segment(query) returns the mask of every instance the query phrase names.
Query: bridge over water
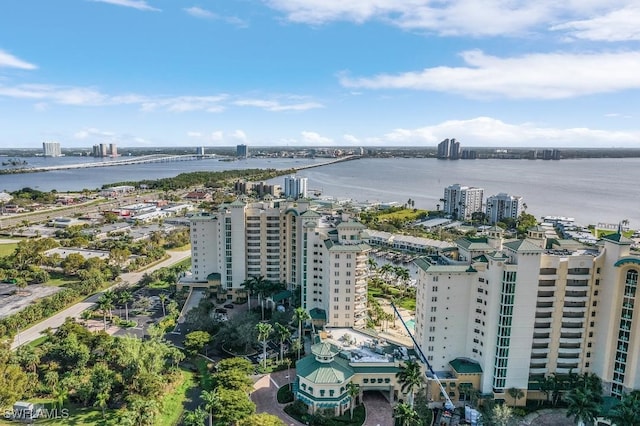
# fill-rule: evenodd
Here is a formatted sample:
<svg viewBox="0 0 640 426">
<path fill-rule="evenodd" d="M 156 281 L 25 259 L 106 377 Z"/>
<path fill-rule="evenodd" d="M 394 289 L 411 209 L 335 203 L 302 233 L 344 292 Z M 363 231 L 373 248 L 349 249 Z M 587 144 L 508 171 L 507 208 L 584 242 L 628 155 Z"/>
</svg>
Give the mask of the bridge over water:
<svg viewBox="0 0 640 426">
<path fill-rule="evenodd" d="M 188 161 L 208 159 L 218 159 L 225 158 L 212 154 L 199 155 L 193 154 L 179 155 L 157 154 L 148 155 L 97 162 L 81 163 L 51 166 L 35 167 L 21 170 L 27 172 L 38 172 L 58 170 L 64 170 L 85 168 L 106 167 L 154 163 L 158 163 L 182 161 Z"/>
</svg>

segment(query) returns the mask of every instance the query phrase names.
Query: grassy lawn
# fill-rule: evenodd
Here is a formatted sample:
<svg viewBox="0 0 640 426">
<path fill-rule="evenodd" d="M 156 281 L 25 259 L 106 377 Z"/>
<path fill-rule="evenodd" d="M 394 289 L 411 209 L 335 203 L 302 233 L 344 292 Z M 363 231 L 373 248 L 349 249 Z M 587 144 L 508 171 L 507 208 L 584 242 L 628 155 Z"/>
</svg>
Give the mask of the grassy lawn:
<svg viewBox="0 0 640 426">
<path fill-rule="evenodd" d="M 49 281 L 46 282 L 45 285 L 50 286 L 54 286 L 63 287 L 70 283 L 79 281 L 77 280 L 79 279 L 71 278 L 70 278 L 58 273 L 50 273 L 50 277 Z"/>
<path fill-rule="evenodd" d="M 187 392 L 196 385 L 193 372 L 181 370 L 182 378 L 181 382 L 177 384 L 174 391 L 164 396 L 161 403 L 163 408 L 160 417 L 158 418 L 157 425 L 162 426 L 172 426 L 177 424 L 183 412 L 183 405 L 187 398 Z"/>
<path fill-rule="evenodd" d="M 100 426 L 110 424 L 115 424 L 116 414 L 116 410 L 106 410 L 104 420 L 100 408 L 76 406 L 72 404 L 66 403 L 64 407 L 66 411 L 57 410 L 58 418 L 52 418 L 39 420 L 34 423 L 39 424 L 55 426 Z M 193 378 L 193 373 L 186 371 L 181 371 L 182 378 L 171 393 L 165 395 L 161 402 L 162 407 L 162 412 L 155 423 L 159 426 L 174 426 L 178 423 L 183 411 L 183 404 L 186 399 L 188 390 L 196 385 Z M 52 411 L 51 416 L 54 416 L 51 399 L 31 399 L 28 401 L 40 404 L 44 404 L 44 407 Z M 5 426 L 9 426 L 23 423 L 7 421 L 0 417 L 0 425 Z"/>
<path fill-rule="evenodd" d="M 179 247 L 173 248 L 170 250 L 175 251 L 186 251 L 191 249 L 191 245 L 190 244 L 186 244 L 186 245 Z"/>
<path fill-rule="evenodd" d="M 45 409 L 51 410 L 48 419 L 42 419 L 33 423 L 39 425 L 63 426 L 102 425 L 113 424 L 112 421 L 115 420 L 115 411 L 111 410 L 107 410 L 105 419 L 103 419 L 101 410 L 93 407 L 81 407 L 66 403 L 64 407 L 65 411 L 59 410 L 55 412 L 52 405 L 52 400 L 48 399 L 30 399 L 29 401 L 39 404 L 43 404 Z M 8 426 L 26 423 L 14 422 L 1 419 L 0 424 Z"/>
<path fill-rule="evenodd" d="M 10 255 L 14 252 L 17 246 L 17 243 L 9 243 L 5 244 L 0 244 L 0 257 L 2 257 Z"/>
<path fill-rule="evenodd" d="M 420 215 L 424 215 L 428 214 L 428 210 L 412 209 L 404 209 L 389 213 L 382 213 L 377 215 L 378 220 L 379 222 L 390 221 L 395 219 L 399 219 L 403 221 L 412 221 L 417 219 Z"/>
<path fill-rule="evenodd" d="M 49 338 L 46 336 L 41 336 L 25 345 L 33 348 L 37 347 L 46 341 Z"/>
</svg>

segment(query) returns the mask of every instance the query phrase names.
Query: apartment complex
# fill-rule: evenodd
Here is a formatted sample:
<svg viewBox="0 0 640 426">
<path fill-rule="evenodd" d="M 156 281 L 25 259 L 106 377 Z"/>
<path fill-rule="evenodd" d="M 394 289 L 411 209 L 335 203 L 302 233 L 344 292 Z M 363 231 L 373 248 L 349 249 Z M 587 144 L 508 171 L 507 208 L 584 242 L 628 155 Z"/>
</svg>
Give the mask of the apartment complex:
<svg viewBox="0 0 640 426">
<path fill-rule="evenodd" d="M 92 150 L 92 156 L 97 158 L 108 157 L 118 157 L 117 145 L 114 143 L 106 144 L 105 142 L 100 144 L 93 145 Z"/>
<path fill-rule="evenodd" d="M 524 202 L 522 196 L 515 196 L 504 193 L 501 193 L 487 198 L 486 207 L 486 213 L 487 219 L 490 224 L 494 224 L 501 221 L 506 218 L 510 218 L 516 220 L 523 211 Z"/>
<path fill-rule="evenodd" d="M 607 395 L 618 396 L 640 386 L 640 309 L 635 302 L 640 258 L 630 253 L 631 241 L 619 234 L 605 236 L 596 247 L 583 247 L 573 241 L 549 240 L 535 227 L 526 239 L 503 242 L 499 228 L 492 228 L 485 237 L 458 239 L 456 250 L 448 251 L 446 256 L 424 258 L 416 262 L 418 266 L 417 296 L 415 326 L 416 338 L 436 371 L 442 371 L 443 378 L 452 373 L 451 360 L 464 359 L 473 364 L 481 375 L 479 390 L 484 394 L 521 404 L 527 399 L 545 399 L 538 385 L 545 375 L 591 372 L 601 377 Z M 521 389 L 526 396 L 518 401 L 511 401 L 506 391 L 511 387 Z M 437 391 L 433 391 L 431 397 L 438 399 Z"/>
<path fill-rule="evenodd" d="M 62 156 L 60 143 L 56 142 L 43 142 L 43 156 L 48 157 L 58 157 Z"/>
<path fill-rule="evenodd" d="M 307 178 L 297 177 L 295 175 L 284 177 L 284 183 L 283 196 L 287 198 L 297 199 L 300 198 L 307 198 Z"/>
<path fill-rule="evenodd" d="M 365 226 L 344 217 L 323 215 L 309 209 L 309 203 L 301 202 L 268 201 L 248 204 L 238 201 L 221 205 L 215 212 L 199 214 L 191 218 L 192 274 L 182 280 L 179 285 L 220 287 L 228 301 L 246 298 L 242 284 L 247 278 L 261 276 L 270 281 L 284 282 L 289 289 L 301 288 L 302 306 L 310 313 L 319 326 L 324 324 L 335 327 L 361 327 L 366 323 L 367 261 L 370 248 L 366 243 Z"/>
<path fill-rule="evenodd" d="M 445 213 L 458 219 L 471 220 L 473 212 L 481 212 L 482 210 L 484 189 L 480 188 L 462 186 L 458 183 L 444 188 L 443 209 Z"/>
<path fill-rule="evenodd" d="M 455 138 L 449 139 L 447 138 L 438 144 L 437 149 L 437 159 L 445 159 L 456 160 L 460 159 L 461 151 L 461 147 L 459 142 Z"/>
</svg>

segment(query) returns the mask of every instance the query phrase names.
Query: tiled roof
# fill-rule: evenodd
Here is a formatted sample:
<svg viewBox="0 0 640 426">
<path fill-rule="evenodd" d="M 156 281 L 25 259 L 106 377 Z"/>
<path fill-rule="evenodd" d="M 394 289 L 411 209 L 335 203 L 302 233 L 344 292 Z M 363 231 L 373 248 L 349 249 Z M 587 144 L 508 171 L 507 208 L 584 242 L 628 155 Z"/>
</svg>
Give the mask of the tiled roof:
<svg viewBox="0 0 640 426">
<path fill-rule="evenodd" d="M 506 247 L 514 251 L 519 252 L 527 251 L 529 252 L 533 251 L 534 252 L 543 252 L 544 250 L 539 246 L 526 239 L 518 240 L 504 243 L 504 247 Z"/>
<path fill-rule="evenodd" d="M 349 380 L 355 373 L 353 369 L 349 366 L 349 362 L 343 358 L 337 357 L 332 361 L 328 363 L 324 363 L 317 361 L 314 355 L 309 355 L 296 363 L 296 371 L 297 375 L 317 384 L 326 384 L 343 383 Z"/>
<path fill-rule="evenodd" d="M 449 362 L 449 363 L 454 370 L 459 374 L 481 374 L 482 370 L 481 366 L 476 362 L 467 359 L 461 358 L 457 358 Z"/>
</svg>

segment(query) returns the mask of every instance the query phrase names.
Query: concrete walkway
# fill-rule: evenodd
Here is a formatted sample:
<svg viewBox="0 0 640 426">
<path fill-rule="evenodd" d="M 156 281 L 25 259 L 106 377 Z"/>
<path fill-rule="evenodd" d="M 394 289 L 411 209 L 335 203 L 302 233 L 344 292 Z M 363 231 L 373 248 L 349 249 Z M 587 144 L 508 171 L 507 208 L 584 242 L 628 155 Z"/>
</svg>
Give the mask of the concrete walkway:
<svg viewBox="0 0 640 426">
<path fill-rule="evenodd" d="M 572 419 L 566 417 L 566 409 L 543 409 L 526 415 L 517 426 L 528 426 L 532 425 L 537 426 L 565 426 L 574 424 Z"/>
</svg>

